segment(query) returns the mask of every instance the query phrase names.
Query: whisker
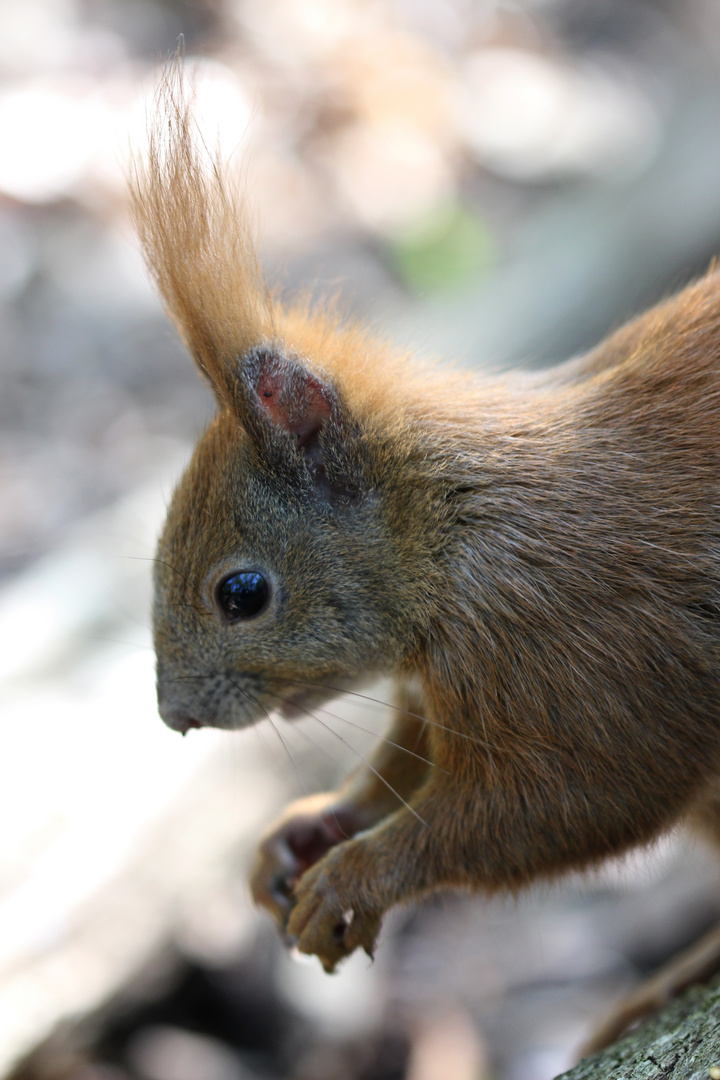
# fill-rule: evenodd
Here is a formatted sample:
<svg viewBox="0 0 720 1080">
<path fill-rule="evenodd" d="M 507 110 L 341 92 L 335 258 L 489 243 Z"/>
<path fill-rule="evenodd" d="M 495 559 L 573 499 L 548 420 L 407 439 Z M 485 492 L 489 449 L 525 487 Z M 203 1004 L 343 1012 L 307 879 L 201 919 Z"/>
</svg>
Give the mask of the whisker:
<svg viewBox="0 0 720 1080">
<path fill-rule="evenodd" d="M 296 762 L 291 752 L 288 744 L 282 735 L 278 727 L 273 721 L 271 714 L 259 701 L 233 680 L 229 680 L 238 692 L 248 700 L 260 708 L 264 713 L 272 729 L 277 736 L 290 763 L 302 790 L 304 790 L 306 795 L 309 794 L 302 778 Z"/>
<path fill-rule="evenodd" d="M 110 643 L 126 646 L 126 647 L 139 650 L 147 650 L 154 651 L 153 646 L 146 643 L 135 642 L 98 635 L 93 635 L 92 641 L 105 644 Z"/>
<path fill-rule="evenodd" d="M 209 673 L 201 673 L 195 674 L 172 675 L 173 682 L 179 682 L 189 680 L 194 680 L 207 679 L 211 677 Z M 240 690 L 240 688 L 236 686 L 236 688 Z M 244 694 L 244 691 L 240 691 Z"/>
<path fill-rule="evenodd" d="M 262 710 L 270 725 L 280 740 L 287 754 L 301 788 L 307 797 L 311 796 L 309 792 L 295 760 L 292 756 L 288 745 L 283 738 L 279 726 L 275 723 L 269 710 L 255 697 L 232 680 L 230 680 L 231 684 L 244 696 Z M 338 831 L 348 839 L 350 838 L 343 828 L 334 809 L 329 807 Z M 323 790 L 323 785 L 318 783 L 318 789 Z M 301 734 L 307 734 L 298 729 Z M 309 740 L 315 745 L 314 740 Z"/>
<path fill-rule="evenodd" d="M 354 747 L 346 739 L 318 717 L 312 714 L 310 714 L 313 719 L 350 749 L 374 774 L 413 815 L 419 821 L 426 827 L 428 827 L 427 823 L 419 814 L 382 775 L 363 754 Z"/>
<path fill-rule="evenodd" d="M 272 716 L 267 710 L 264 710 L 268 721 L 271 728 L 278 738 L 290 762 L 299 785 L 307 796 L 309 793 L 296 761 L 291 751 L 290 746 L 283 736 L 277 724 L 273 721 Z"/>
<path fill-rule="evenodd" d="M 383 742 L 395 747 L 433 768 L 435 768 L 449 776 L 449 772 L 441 767 L 436 763 L 401 744 L 385 736 L 379 734 L 339 714 L 335 714 L 324 708 L 320 707 L 316 707 L 318 711 L 330 717 L 345 723 L 361 731 L 374 736 Z"/>
<path fill-rule="evenodd" d="M 256 724 L 251 726 L 264 750 L 264 755 L 268 763 L 270 768 L 274 769 L 276 762 L 276 757 L 274 751 L 269 748 L 263 729 L 261 724 Z M 232 745 L 236 755 L 238 752 L 239 743 L 235 740 L 231 740 Z"/>
<path fill-rule="evenodd" d="M 274 675 L 275 680 L 288 682 L 294 685 L 331 690 L 339 694 L 346 694 L 364 701 L 385 707 L 416 719 L 424 723 L 477 744 L 491 752 L 493 746 L 490 742 L 464 732 L 462 732 L 400 706 L 354 691 L 326 683 L 315 683 L 297 679 L 283 679 Z"/>
<path fill-rule="evenodd" d="M 118 556 L 133 561 L 148 561 L 165 566 L 178 575 L 185 583 L 189 590 L 195 594 L 202 603 L 203 599 L 200 593 L 191 583 L 185 574 L 172 564 L 166 560 L 154 556 L 152 557 L 148 556 L 144 557 L 140 556 Z"/>
<path fill-rule="evenodd" d="M 275 681 L 291 683 L 292 685 L 331 690 L 340 694 L 346 694 L 366 702 L 385 707 L 418 720 L 423 723 L 454 735 L 460 738 L 474 743 L 484 748 L 491 754 L 493 749 L 498 749 L 495 745 L 486 740 L 455 729 L 402 707 L 358 692 L 333 686 L 329 684 L 311 682 L 304 680 L 284 678 L 273 676 Z M 176 676 L 177 680 L 185 678 L 207 678 L 207 675 L 196 675 L 192 676 Z M 273 692 L 272 696 L 284 700 L 282 696 Z M 344 717 L 337 716 L 335 717 L 349 723 Z M 368 730 L 356 724 L 361 730 Z M 375 734 L 369 730 L 368 733 Z"/>
<path fill-rule="evenodd" d="M 325 747 L 312 737 L 309 733 L 297 725 L 293 730 L 307 740 L 315 750 L 318 750 L 331 760 L 335 766 L 343 767 L 341 762 Z M 337 830 L 347 839 L 351 839 L 353 835 L 346 832 L 337 816 L 336 810 L 331 805 L 326 809 L 333 817 Z M 323 785 L 319 785 L 321 790 Z"/>
<path fill-rule="evenodd" d="M 115 606 L 115 612 L 125 621 L 130 622 L 146 631 L 148 627 L 148 622 L 146 617 L 141 617 L 117 603 Z"/>
<path fill-rule="evenodd" d="M 427 824 L 417 812 L 365 757 L 342 736 L 308 709 L 298 704 L 295 706 L 327 730 L 336 738 L 349 748 L 414 816 L 427 828 Z M 266 691 L 274 696 L 284 700 L 281 695 Z"/>
<path fill-rule="evenodd" d="M 314 748 L 320 750 L 339 770 L 344 770 L 344 763 L 325 746 L 312 737 L 309 732 L 299 725 L 291 725 L 286 721 L 286 726 L 291 726 L 293 730 L 309 741 Z"/>
</svg>

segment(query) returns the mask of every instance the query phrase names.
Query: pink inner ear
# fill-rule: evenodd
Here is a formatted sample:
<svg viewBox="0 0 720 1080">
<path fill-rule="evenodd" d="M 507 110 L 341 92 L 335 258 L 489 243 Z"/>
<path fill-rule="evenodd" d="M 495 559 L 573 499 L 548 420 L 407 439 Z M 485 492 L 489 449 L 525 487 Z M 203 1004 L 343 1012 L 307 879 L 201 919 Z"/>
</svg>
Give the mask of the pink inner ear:
<svg viewBox="0 0 720 1080">
<path fill-rule="evenodd" d="M 305 379 L 303 399 L 290 405 L 280 371 L 261 371 L 257 386 L 257 392 L 260 405 L 270 420 L 295 436 L 299 447 L 304 446 L 331 416 L 331 409 L 325 397 L 321 383 L 311 375 L 306 375 Z"/>
</svg>

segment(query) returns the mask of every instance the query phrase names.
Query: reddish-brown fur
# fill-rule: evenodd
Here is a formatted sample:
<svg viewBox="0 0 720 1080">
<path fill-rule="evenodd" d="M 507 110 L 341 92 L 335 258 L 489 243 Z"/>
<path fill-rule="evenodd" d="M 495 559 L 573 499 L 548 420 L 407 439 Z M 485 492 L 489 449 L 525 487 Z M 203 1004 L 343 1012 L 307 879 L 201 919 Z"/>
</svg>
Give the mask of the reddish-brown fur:
<svg viewBox="0 0 720 1080">
<path fill-rule="evenodd" d="M 161 713 L 170 725 L 246 726 L 279 705 L 305 713 L 342 688 L 381 672 L 394 674 L 399 692 L 388 742 L 336 792 L 296 804 L 263 841 L 253 877 L 254 893 L 306 952 L 316 953 L 328 969 L 358 945 L 370 950 L 386 909 L 439 887 L 511 888 L 645 844 L 686 818 L 716 822 L 715 787 L 720 766 L 720 276 L 710 275 L 616 333 L 587 356 L 546 374 L 488 378 L 421 365 L 328 314 L 285 305 L 269 294 L 257 269 L 240 202 L 218 164 L 207 167 L 195 146 L 178 74 L 165 80 L 149 154 L 134 185 L 134 204 L 147 259 L 173 319 L 217 396 L 218 409 L 172 499 L 159 549 L 154 617 Z M 228 625 L 218 610 L 214 589 L 229 572 L 245 568 L 262 571 L 272 584 L 272 604 L 255 619 Z"/>
</svg>

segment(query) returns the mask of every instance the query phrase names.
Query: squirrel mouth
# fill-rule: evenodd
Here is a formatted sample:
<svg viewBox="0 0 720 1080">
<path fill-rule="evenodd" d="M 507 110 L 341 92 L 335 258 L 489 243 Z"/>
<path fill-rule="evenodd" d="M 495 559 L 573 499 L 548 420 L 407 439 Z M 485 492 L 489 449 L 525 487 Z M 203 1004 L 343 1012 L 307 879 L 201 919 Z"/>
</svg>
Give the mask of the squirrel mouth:
<svg viewBox="0 0 720 1080">
<path fill-rule="evenodd" d="M 173 725 L 184 737 L 190 729 L 199 729 L 207 726 L 197 719 L 184 717 Z"/>
<path fill-rule="evenodd" d="M 206 724 L 192 716 L 189 716 L 183 713 L 161 708 L 160 711 L 162 718 L 167 726 L 185 736 L 189 730 L 202 728 L 207 726 Z"/>
</svg>

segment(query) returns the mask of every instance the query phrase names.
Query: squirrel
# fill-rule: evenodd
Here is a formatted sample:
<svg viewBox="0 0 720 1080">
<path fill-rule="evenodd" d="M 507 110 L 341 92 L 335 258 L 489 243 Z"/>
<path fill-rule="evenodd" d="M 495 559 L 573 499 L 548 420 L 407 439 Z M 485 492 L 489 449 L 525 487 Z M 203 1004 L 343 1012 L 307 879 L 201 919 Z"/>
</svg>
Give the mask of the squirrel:
<svg viewBox="0 0 720 1080">
<path fill-rule="evenodd" d="M 155 565 L 153 617 L 159 711 L 170 728 L 246 728 L 274 711 L 303 716 L 376 675 L 392 675 L 396 689 L 387 741 L 337 789 L 295 802 L 261 840 L 251 890 L 301 952 L 317 955 L 328 972 L 359 946 L 371 954 L 387 909 L 439 889 L 514 890 L 649 843 L 683 821 L 720 838 L 720 274 L 710 274 L 616 332 L 594 350 L 547 371 L 492 375 L 448 370 L 397 351 L 330 310 L 281 300 L 265 283 L 255 255 L 242 198 L 220 162 L 205 162 L 178 70 L 165 76 L 146 156 L 136 164 L 130 192 L 145 258 L 171 317 L 217 400 L 217 409 L 171 499 Z"/>
</svg>

